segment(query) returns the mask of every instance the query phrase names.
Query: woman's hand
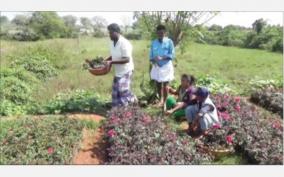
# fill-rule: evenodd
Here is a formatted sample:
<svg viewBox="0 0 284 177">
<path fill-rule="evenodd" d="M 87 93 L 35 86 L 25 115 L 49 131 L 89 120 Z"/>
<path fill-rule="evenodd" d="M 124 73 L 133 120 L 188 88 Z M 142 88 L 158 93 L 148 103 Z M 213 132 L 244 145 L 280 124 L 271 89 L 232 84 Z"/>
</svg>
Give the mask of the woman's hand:
<svg viewBox="0 0 284 177">
<path fill-rule="evenodd" d="M 165 114 L 168 115 L 174 114 L 172 113 L 175 111 L 172 110 L 167 110 Z"/>
</svg>

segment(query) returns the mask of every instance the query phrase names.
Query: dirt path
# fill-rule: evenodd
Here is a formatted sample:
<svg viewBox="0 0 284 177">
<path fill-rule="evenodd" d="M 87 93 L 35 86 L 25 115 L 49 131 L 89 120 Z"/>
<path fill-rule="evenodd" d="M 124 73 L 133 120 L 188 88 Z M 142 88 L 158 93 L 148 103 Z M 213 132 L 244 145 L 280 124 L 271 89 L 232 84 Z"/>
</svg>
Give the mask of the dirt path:
<svg viewBox="0 0 284 177">
<path fill-rule="evenodd" d="M 81 144 L 81 148 L 79 150 L 75 155 L 73 159 L 73 164 L 78 165 L 96 165 L 103 164 L 106 160 L 106 155 L 105 148 L 106 146 L 104 141 L 103 140 L 103 131 L 101 127 L 100 127 L 95 131 L 94 131 L 86 129 L 83 130 L 83 139 Z M 78 119 L 91 120 L 98 122 L 102 121 L 104 118 L 100 116 L 91 114 L 71 114 L 67 117 Z"/>
</svg>

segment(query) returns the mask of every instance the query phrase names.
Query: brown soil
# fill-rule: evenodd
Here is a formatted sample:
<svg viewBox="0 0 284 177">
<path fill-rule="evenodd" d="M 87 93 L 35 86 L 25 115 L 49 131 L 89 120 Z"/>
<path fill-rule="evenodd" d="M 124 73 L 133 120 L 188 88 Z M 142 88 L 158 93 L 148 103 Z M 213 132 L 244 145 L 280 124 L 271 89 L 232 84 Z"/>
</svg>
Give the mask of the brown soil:
<svg viewBox="0 0 284 177">
<path fill-rule="evenodd" d="M 79 150 L 75 155 L 73 159 L 73 164 L 78 165 L 96 165 L 103 164 L 106 160 L 106 155 L 105 148 L 106 150 L 106 145 L 103 139 L 103 131 L 101 127 L 94 131 L 86 129 L 83 130 L 83 137 L 80 149 Z M 98 122 L 99 122 L 105 118 L 102 117 L 97 115 L 91 114 L 71 114 L 67 117 L 79 119 L 92 120 Z"/>
</svg>

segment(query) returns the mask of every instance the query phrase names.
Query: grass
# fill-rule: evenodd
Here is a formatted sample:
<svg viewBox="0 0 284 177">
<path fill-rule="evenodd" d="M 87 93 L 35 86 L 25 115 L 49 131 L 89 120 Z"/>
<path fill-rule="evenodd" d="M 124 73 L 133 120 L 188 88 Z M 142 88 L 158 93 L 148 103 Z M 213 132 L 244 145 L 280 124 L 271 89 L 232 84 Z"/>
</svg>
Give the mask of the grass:
<svg viewBox="0 0 284 177">
<path fill-rule="evenodd" d="M 8 164 L 12 165 L 19 164 L 42 164 L 40 165 L 49 164 L 71 164 L 73 155 L 79 147 L 82 135 L 83 128 L 94 130 L 99 127 L 99 123 L 70 119 L 63 116 L 59 116 L 49 115 L 51 116 L 35 117 L 29 117 L 29 116 L 17 118 L 13 118 L 1 119 L 0 144 L 0 149 L 1 155 L 0 160 L 0 164 Z"/>
<path fill-rule="evenodd" d="M 26 52 L 27 47 L 35 47 L 40 46 L 56 53 L 58 55 L 53 57 L 53 63 L 62 68 L 58 76 L 43 84 L 34 94 L 37 100 L 46 100 L 52 98 L 56 93 L 71 89 L 83 89 L 92 90 L 107 99 L 111 99 L 111 87 L 113 74 L 109 74 L 105 76 L 93 76 L 81 68 L 85 58 L 91 58 L 98 55 L 105 56 L 109 56 L 109 39 L 101 38 L 102 39 L 92 38 L 82 38 L 78 39 L 57 39 L 34 42 L 20 42 L 2 41 L 1 52 L 2 50 L 2 56 L 1 60 L 4 68 L 15 58 L 8 57 L 20 55 Z M 197 76 L 209 75 L 213 75 L 240 90 L 249 87 L 249 81 L 254 78 L 267 79 L 282 78 L 282 59 L 283 55 L 279 53 L 274 53 L 261 50 L 247 49 L 242 49 L 234 47 L 228 47 L 190 43 L 185 53 L 182 56 L 177 48 L 177 66 L 175 70 L 176 80 L 183 73 L 189 73 Z M 145 76 L 145 79 L 149 79 L 148 70 L 149 65 L 148 52 L 149 41 L 142 40 L 140 41 L 131 41 L 134 47 L 133 53 L 135 65 L 135 70 L 133 82 L 133 89 L 136 95 L 142 95 L 140 88 L 141 79 Z"/>
<path fill-rule="evenodd" d="M 57 39 L 34 42 L 1 41 L 1 67 L 6 67 L 15 59 L 19 56 L 24 55 L 32 50 L 44 50 L 50 57 L 51 62 L 58 68 L 59 72 L 58 76 L 41 83 L 38 88 L 32 93 L 37 102 L 44 102 L 48 101 L 58 93 L 70 90 L 85 89 L 99 95 L 105 100 L 111 100 L 111 88 L 113 76 L 113 72 L 105 76 L 93 76 L 81 68 L 85 58 L 92 58 L 98 55 L 105 56 L 109 56 L 109 39 L 85 38 L 78 39 Z M 1 119 L 0 144 L 1 155 L 0 164 L 69 164 L 76 144 L 80 139 L 82 128 L 96 129 L 99 125 L 93 122 L 83 121 L 80 123 L 55 116 L 51 116 L 44 119 L 27 118 L 11 120 L 7 120 Z M 234 47 L 228 47 L 191 43 L 187 48 L 186 52 L 182 55 L 177 51 L 175 75 L 178 80 L 182 73 L 190 73 L 198 77 L 206 75 L 212 75 L 233 87 L 244 92 L 250 88 L 249 81 L 255 78 L 265 80 L 282 78 L 283 54 L 251 49 L 242 49 Z M 148 55 L 149 49 L 149 41 L 142 40 L 140 41 L 131 41 L 134 48 L 133 55 L 135 66 L 135 72 L 132 86 L 135 94 L 141 96 L 140 84 L 143 78 L 149 81 L 149 75 L 148 71 L 149 63 Z M 246 164 L 239 155 L 232 155 L 218 160 L 212 164 Z M 180 126 L 172 119 L 167 119 L 167 124 L 177 131 L 180 131 Z M 160 110 L 149 107 L 145 111 L 152 115 L 162 115 Z M 75 100 L 76 105 L 89 104 L 88 100 Z M 54 147 L 55 151 L 52 155 L 48 154 L 47 150 L 50 146 Z M 12 142 L 4 144 L 8 140 Z"/>
</svg>

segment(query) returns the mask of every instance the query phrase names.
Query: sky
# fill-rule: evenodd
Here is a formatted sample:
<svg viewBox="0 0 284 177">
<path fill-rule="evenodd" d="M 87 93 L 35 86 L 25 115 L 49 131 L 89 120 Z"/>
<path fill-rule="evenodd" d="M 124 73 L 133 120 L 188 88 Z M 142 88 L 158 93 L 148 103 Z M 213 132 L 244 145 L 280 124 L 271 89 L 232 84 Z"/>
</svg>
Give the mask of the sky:
<svg viewBox="0 0 284 177">
<path fill-rule="evenodd" d="M 275 25 L 279 25 L 283 26 L 283 13 L 281 12 L 220 12 L 219 14 L 206 24 L 205 25 L 209 26 L 213 24 L 224 26 L 232 24 L 234 25 L 238 25 L 246 27 L 251 27 L 252 23 L 257 19 L 262 18 L 267 21 L 268 24 Z M 114 22 L 122 25 L 131 23 L 134 21 L 133 16 L 133 12 L 58 12 L 58 15 L 61 16 L 69 15 L 73 15 L 77 17 L 87 17 L 91 18 L 95 16 L 101 16 L 105 18 L 108 22 L 109 24 Z M 24 12 L 2 12 L 1 15 L 4 15 L 11 19 L 17 14 L 21 14 Z"/>
</svg>

